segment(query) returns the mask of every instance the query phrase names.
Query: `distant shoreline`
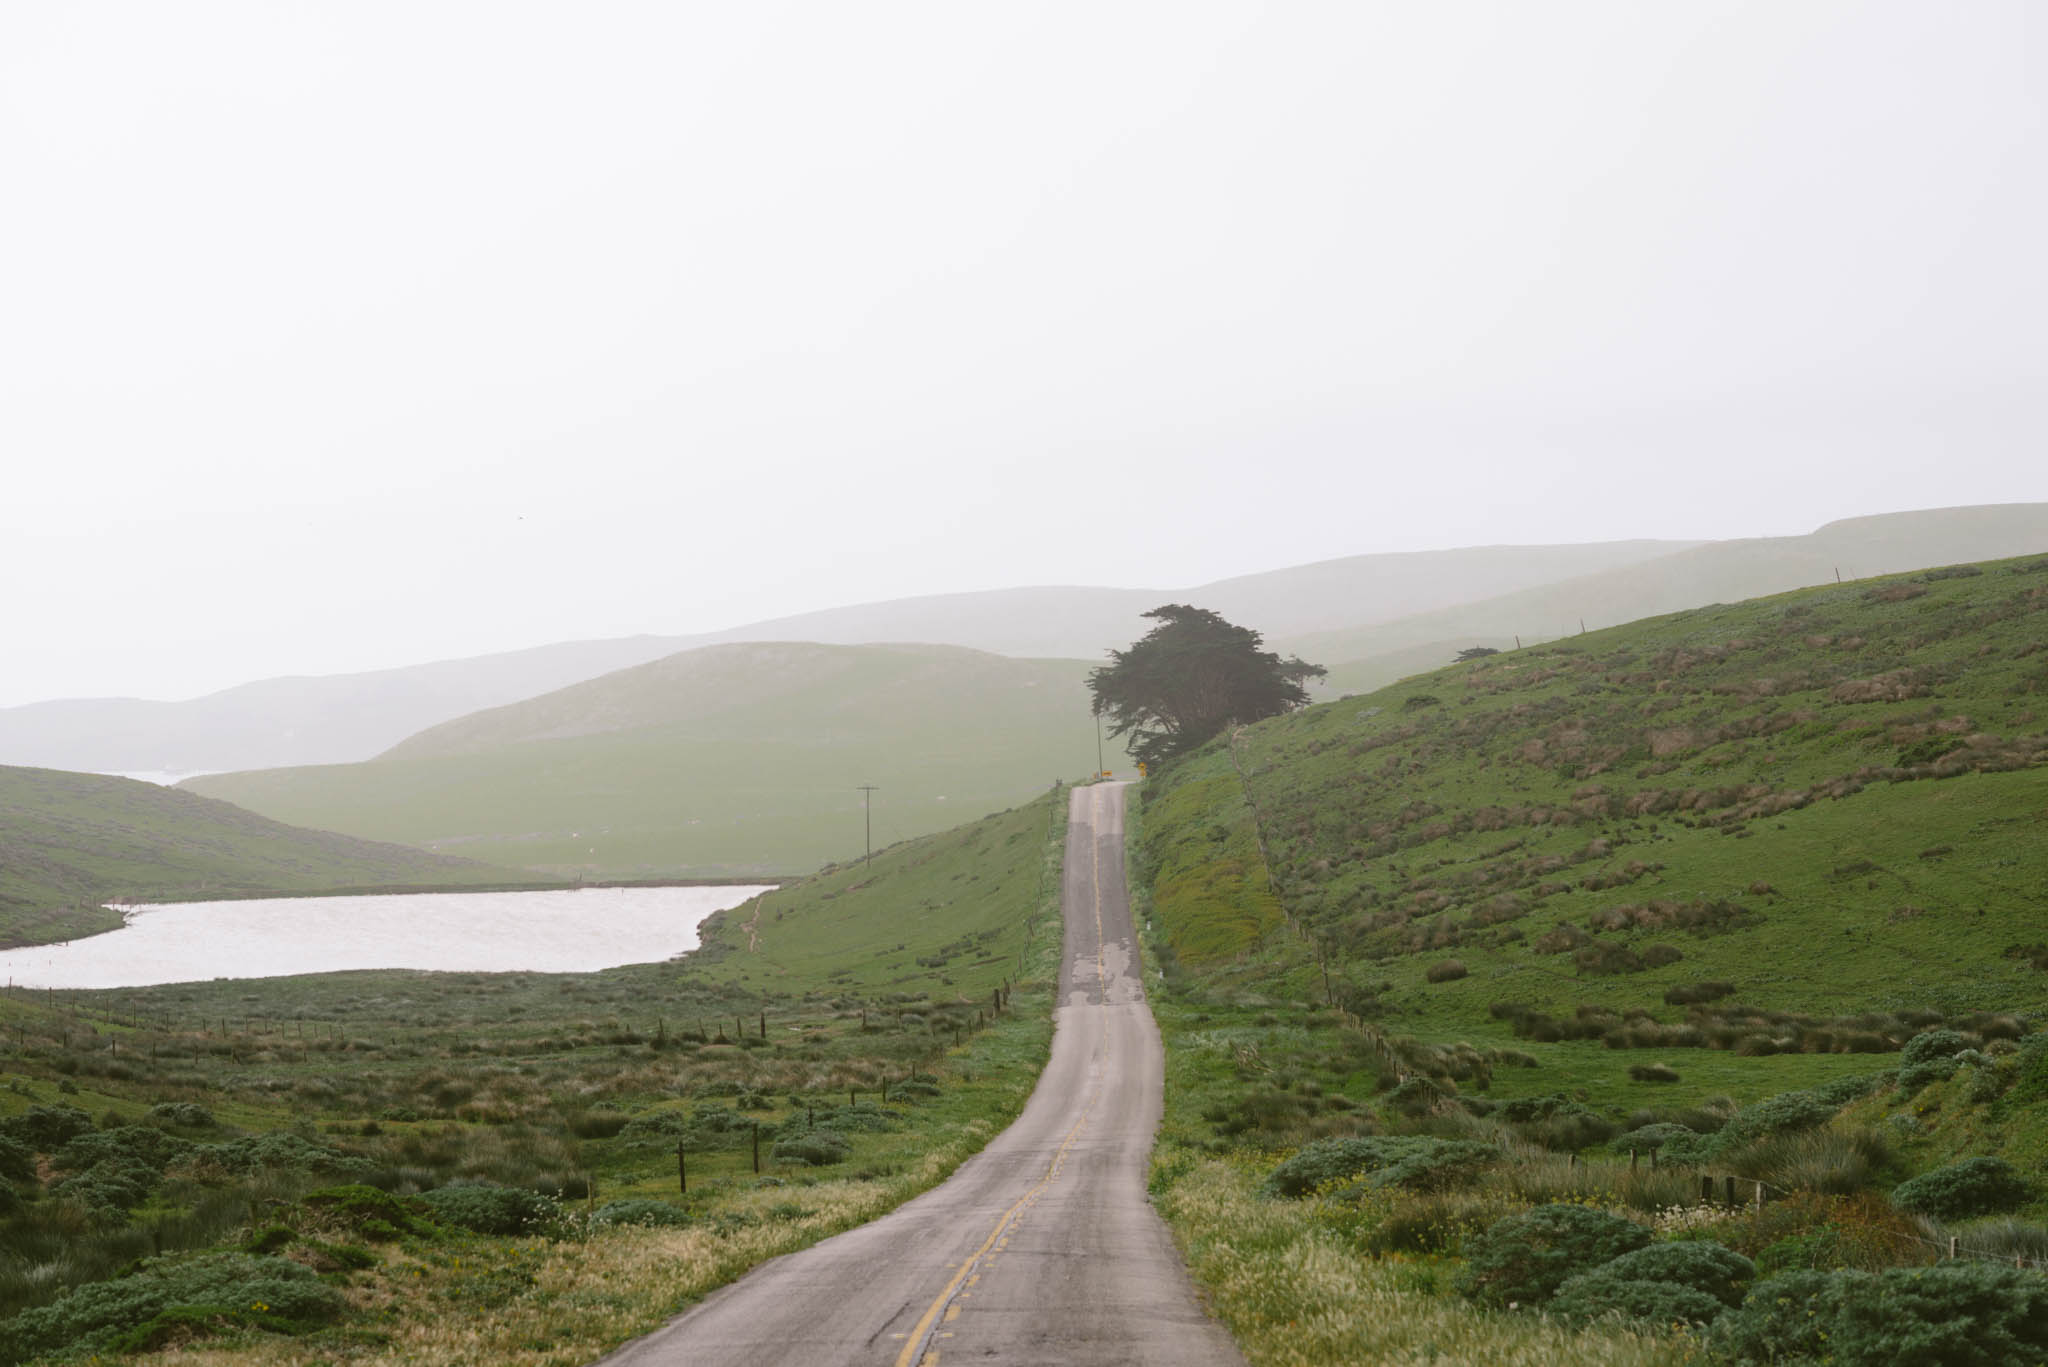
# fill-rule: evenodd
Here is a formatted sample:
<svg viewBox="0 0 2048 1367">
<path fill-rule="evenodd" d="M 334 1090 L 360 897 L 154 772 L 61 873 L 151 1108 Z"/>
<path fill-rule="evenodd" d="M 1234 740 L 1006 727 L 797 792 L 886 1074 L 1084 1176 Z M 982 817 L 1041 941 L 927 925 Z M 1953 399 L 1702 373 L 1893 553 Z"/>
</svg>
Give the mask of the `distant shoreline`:
<svg viewBox="0 0 2048 1367">
<path fill-rule="evenodd" d="M 161 893 L 139 893 L 130 897 L 112 898 L 101 904 L 110 909 L 225 901 L 316 898 L 352 896 L 394 896 L 442 893 L 476 893 L 583 890 L 588 889 L 717 886 L 781 886 L 801 880 L 806 875 L 762 874 L 691 877 L 654 877 L 639 879 L 547 880 L 449 884 L 400 884 L 356 885 L 314 890 L 191 890 Z"/>
</svg>

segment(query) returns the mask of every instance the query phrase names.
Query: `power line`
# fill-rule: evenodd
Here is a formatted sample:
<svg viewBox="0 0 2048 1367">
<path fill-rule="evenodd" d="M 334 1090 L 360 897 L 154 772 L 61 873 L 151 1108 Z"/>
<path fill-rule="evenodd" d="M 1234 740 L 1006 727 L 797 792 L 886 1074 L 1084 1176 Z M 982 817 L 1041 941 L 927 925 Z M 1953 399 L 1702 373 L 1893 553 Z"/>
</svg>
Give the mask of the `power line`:
<svg viewBox="0 0 2048 1367">
<path fill-rule="evenodd" d="M 857 785 L 858 789 L 864 793 L 863 805 L 866 834 L 866 851 L 863 864 L 871 863 L 872 853 L 872 824 L 871 793 L 877 790 L 877 785 Z"/>
</svg>

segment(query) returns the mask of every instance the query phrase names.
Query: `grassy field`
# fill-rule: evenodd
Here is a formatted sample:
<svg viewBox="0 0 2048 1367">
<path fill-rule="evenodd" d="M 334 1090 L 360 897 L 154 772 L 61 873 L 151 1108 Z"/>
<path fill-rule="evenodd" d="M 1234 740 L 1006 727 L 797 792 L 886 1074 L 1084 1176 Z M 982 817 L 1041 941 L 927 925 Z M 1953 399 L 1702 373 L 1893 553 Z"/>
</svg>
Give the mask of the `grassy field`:
<svg viewBox="0 0 2048 1367">
<path fill-rule="evenodd" d="M 102 904 L 111 901 L 136 902 L 390 886 L 438 887 L 495 883 L 521 877 L 511 870 L 453 857 L 285 825 L 216 800 L 123 778 L 44 769 L 0 767 L 0 946 L 43 943 L 114 928 L 121 918 Z"/>
<path fill-rule="evenodd" d="M 6 1362 L 65 1346 L 101 1352 L 130 1331 L 170 1362 L 587 1362 L 760 1261 L 875 1216 L 942 1179 L 1021 1109 L 1049 1047 L 1065 790 L 940 835 L 907 842 L 721 913 L 703 927 L 704 949 L 681 960 L 583 975 L 355 973 L 89 993 L 0 995 L 0 1167 L 0 1356 Z M 228 1290 L 177 1288 L 211 1267 Z M 310 1291 L 291 1269 L 318 1273 Z"/>
<path fill-rule="evenodd" d="M 1133 854 L 1169 1059 L 1167 1116 L 1154 1164 L 1154 1192 L 1201 1282 L 1256 1363 L 1733 1360 L 1760 1340 L 1801 1361 L 1794 1338 L 1744 1340 L 1764 1312 L 1704 1303 L 1613 1275 L 1550 1314 L 1489 1301 L 1483 1279 L 1512 1219 L 1561 1203 L 1617 1219 L 1656 1243 L 1711 1241 L 1756 1279 L 1805 1268 L 1832 1279 L 1946 1264 L 1993 1321 L 2034 1292 L 1986 1282 L 2017 1261 L 2024 1282 L 2048 1257 L 2048 1049 L 2042 877 L 2048 856 L 2048 562 L 2030 560 L 1920 573 L 1691 612 L 1488 658 L 1245 729 L 1145 784 Z M 1992 1349 L 1931 1291 L 1927 1320 L 1898 1330 L 1953 1338 L 1954 1361 L 2035 1360 L 2034 1330 Z M 1956 1183 L 1964 1160 L 2006 1162 L 2013 1181 L 1978 1206 L 1921 1204 L 1907 1178 Z M 1896 1361 L 1856 1336 L 1866 1283 L 1831 1281 L 1846 1310 L 1834 1362 Z M 1709 1334 L 1672 1326 L 1690 1314 L 1728 1321 Z"/>
<path fill-rule="evenodd" d="M 287 821 L 505 863 L 564 878 L 804 873 L 862 851 L 866 828 L 861 784 L 874 784 L 872 824 L 878 846 L 941 829 L 1029 798 L 1059 775 L 1092 771 L 1096 752 L 1082 662 L 1010 659 L 951 647 L 782 645 L 712 646 L 437 727 L 369 763 L 208 776 L 185 786 Z"/>
</svg>

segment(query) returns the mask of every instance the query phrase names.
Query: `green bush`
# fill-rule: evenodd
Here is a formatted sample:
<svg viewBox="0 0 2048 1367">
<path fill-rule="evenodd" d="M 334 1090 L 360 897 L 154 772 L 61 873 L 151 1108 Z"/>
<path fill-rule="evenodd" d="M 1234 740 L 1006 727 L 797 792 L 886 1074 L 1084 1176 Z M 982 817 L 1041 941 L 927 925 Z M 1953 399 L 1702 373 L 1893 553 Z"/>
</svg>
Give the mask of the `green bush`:
<svg viewBox="0 0 2048 1367">
<path fill-rule="evenodd" d="M 1546 1307 L 1547 1312 L 1570 1321 L 1586 1321 L 1612 1314 L 1661 1326 L 1710 1323 L 1728 1309 L 1723 1303 L 1707 1293 L 1678 1282 L 1626 1279 L 1606 1276 L 1598 1271 L 1569 1278 Z"/>
<path fill-rule="evenodd" d="M 377 1242 L 390 1241 L 405 1233 L 430 1233 L 432 1225 L 423 1217 L 427 1206 L 417 1198 L 403 1198 L 364 1184 L 349 1184 L 308 1192 L 301 1200 L 302 1205 L 322 1218 L 322 1224 L 343 1229 Z"/>
<path fill-rule="evenodd" d="M 1901 1089 L 1909 1093 L 1937 1081 L 1945 1080 L 1959 1071 L 1965 1058 L 1974 1054 L 1967 1037 L 1954 1029 L 1938 1028 L 1921 1032 L 1908 1041 L 1902 1050 L 1898 1078 Z"/>
<path fill-rule="evenodd" d="M 1744 1143 L 1813 1128 L 1826 1123 L 1840 1108 L 1841 1103 L 1831 1104 L 1809 1091 L 1793 1091 L 1777 1095 L 1743 1108 L 1735 1114 L 1717 1134 L 1717 1150 L 1724 1152 Z"/>
<path fill-rule="evenodd" d="M 310 1328 L 335 1318 L 345 1305 L 339 1292 L 301 1265 L 273 1257 L 254 1257 L 239 1253 L 210 1253 L 178 1263 L 158 1259 L 133 1276 L 79 1286 L 47 1306 L 27 1310 L 0 1325 L 0 1361 L 13 1362 L 61 1350 L 75 1353 L 108 1348 L 163 1316 L 200 1330 L 229 1319 L 287 1331 Z"/>
<path fill-rule="evenodd" d="M 1977 1156 L 1928 1172 L 1900 1184 L 1892 1193 L 1892 1204 L 1902 1211 L 1949 1220 L 2004 1213 L 2026 1202 L 2031 1194 L 2029 1186 L 2012 1165 L 1997 1157 Z"/>
<path fill-rule="evenodd" d="M 0 1120 L 0 1134 L 20 1141 L 37 1153 L 50 1153 L 75 1137 L 95 1128 L 89 1114 L 75 1107 L 59 1105 L 55 1106 L 35 1106 L 19 1115 Z"/>
<path fill-rule="evenodd" d="M 1548 1300 L 1566 1280 L 1650 1243 L 1650 1231 L 1630 1221 L 1583 1206 L 1554 1203 L 1496 1222 L 1467 1246 L 1467 1264 L 1457 1279 L 1457 1288 L 1469 1298 L 1491 1305 L 1536 1305 Z"/>
<path fill-rule="evenodd" d="M 1754 1284 L 1741 1305 L 1716 1319 L 1709 1341 L 1720 1356 L 1743 1366 L 1822 1359 L 1827 1351 L 1840 1296 L 1840 1276 L 1867 1278 L 1872 1274 L 1802 1270 L 1785 1273 Z"/>
<path fill-rule="evenodd" d="M 370 1159 L 344 1151 L 331 1144 L 287 1131 L 273 1131 L 214 1144 L 196 1146 L 189 1151 L 188 1162 L 213 1164 L 231 1173 L 250 1175 L 266 1169 L 304 1172 L 321 1176 L 359 1180 L 375 1175 L 378 1166 Z"/>
<path fill-rule="evenodd" d="M 818 1166 L 827 1166 L 844 1161 L 851 1153 L 851 1142 L 844 1136 L 832 1130 L 818 1129 L 780 1139 L 772 1146 L 772 1155 L 777 1161 Z"/>
<path fill-rule="evenodd" d="M 1794 1272 L 1756 1284 L 1738 1309 L 1726 1313 L 1714 1326 L 1710 1343 L 1721 1354 L 1739 1364 L 1775 1363 L 1804 1357 L 1828 1360 L 1840 1367 L 1996 1367 L 2048 1360 L 2048 1279 L 2006 1266 L 1952 1261 L 1925 1268 L 1897 1268 L 1874 1274 L 1860 1271 Z"/>
<path fill-rule="evenodd" d="M 691 1218 L 687 1212 L 667 1202 L 642 1198 L 633 1198 L 609 1202 L 597 1208 L 592 1217 L 594 1223 L 602 1225 L 624 1225 L 644 1227 L 664 1227 L 688 1225 Z"/>
<path fill-rule="evenodd" d="M 1705 1293 L 1728 1307 L 1737 1306 L 1758 1271 L 1751 1260 L 1709 1239 L 1653 1243 L 1623 1254 L 1585 1275 L 1631 1281 L 1675 1282 Z"/>
<path fill-rule="evenodd" d="M 1502 1156 L 1495 1147 L 1466 1140 L 1448 1140 L 1425 1136 L 1364 1136 L 1315 1140 L 1274 1168 L 1261 1189 L 1269 1197 L 1299 1198 L 1320 1187 L 1363 1176 L 1369 1189 L 1398 1186 L 1421 1190 L 1440 1190 L 1467 1184 Z"/>
<path fill-rule="evenodd" d="M 1609 1147 L 1616 1152 L 1658 1153 L 1662 1161 L 1671 1163 L 1694 1164 L 1705 1162 L 1713 1151 L 1712 1136 L 1701 1134 L 1684 1125 L 1672 1122 L 1654 1122 L 1634 1129 L 1611 1140 Z"/>
<path fill-rule="evenodd" d="M 529 1232 L 556 1219 L 560 1210 L 552 1198 L 524 1188 L 505 1187 L 486 1183 L 456 1183 L 421 1193 L 419 1198 L 440 1222 L 484 1234 L 513 1235 Z"/>
<path fill-rule="evenodd" d="M 216 1126 L 216 1119 L 212 1112 L 200 1104 L 191 1102 L 171 1102 L 157 1104 L 151 1107 L 146 1117 L 147 1122 L 154 1125 L 191 1129 L 210 1129 Z"/>
<path fill-rule="evenodd" d="M 0 1135 L 0 1181 L 23 1182 L 33 1179 L 36 1175 L 35 1152 L 26 1144 L 13 1136 Z"/>
<path fill-rule="evenodd" d="M 150 1126 L 125 1126 L 120 1128 L 87 1132 L 70 1139 L 51 1156 L 59 1168 L 80 1172 L 108 1160 L 134 1162 L 159 1173 L 194 1148 L 191 1142 Z"/>
<path fill-rule="evenodd" d="M 133 1158 L 118 1157 L 104 1160 L 84 1170 L 52 1183 L 50 1190 L 53 1195 L 79 1202 L 91 1212 L 96 1223 L 107 1227 L 126 1223 L 129 1211 L 143 1204 L 161 1182 L 161 1172 Z"/>
</svg>

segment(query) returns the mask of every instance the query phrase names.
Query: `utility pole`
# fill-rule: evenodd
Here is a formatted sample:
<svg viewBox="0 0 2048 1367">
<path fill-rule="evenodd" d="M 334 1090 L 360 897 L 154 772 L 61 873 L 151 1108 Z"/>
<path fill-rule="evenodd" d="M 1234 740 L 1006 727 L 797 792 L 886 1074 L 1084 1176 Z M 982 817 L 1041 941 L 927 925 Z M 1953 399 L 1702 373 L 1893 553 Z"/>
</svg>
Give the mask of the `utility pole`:
<svg viewBox="0 0 2048 1367">
<path fill-rule="evenodd" d="M 1101 775 L 1104 770 L 1103 755 L 1103 746 L 1101 722 L 1101 716 L 1098 711 L 1095 716 L 1097 735 L 1097 746 L 1098 754 L 1097 777 Z"/>
<path fill-rule="evenodd" d="M 863 863 L 871 863 L 872 849 L 871 793 L 876 790 L 876 785 L 857 785 L 864 795 L 864 813 L 866 832 L 866 852 Z"/>
</svg>

